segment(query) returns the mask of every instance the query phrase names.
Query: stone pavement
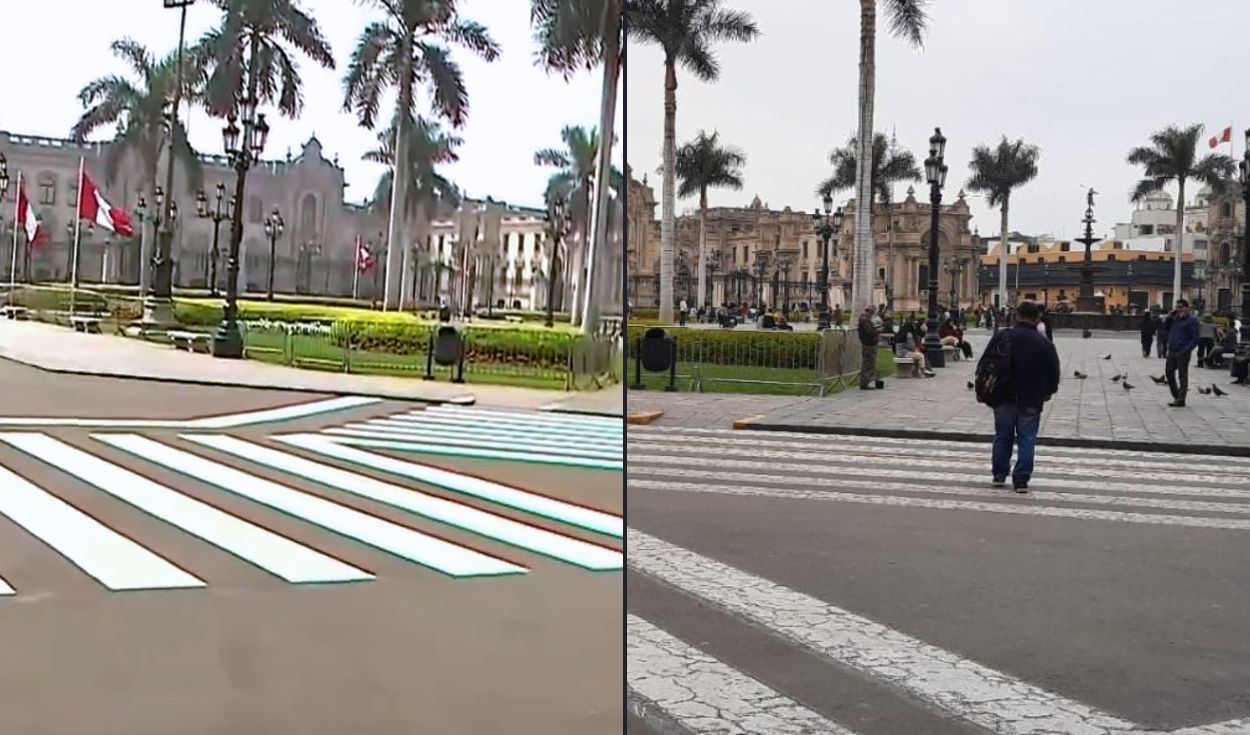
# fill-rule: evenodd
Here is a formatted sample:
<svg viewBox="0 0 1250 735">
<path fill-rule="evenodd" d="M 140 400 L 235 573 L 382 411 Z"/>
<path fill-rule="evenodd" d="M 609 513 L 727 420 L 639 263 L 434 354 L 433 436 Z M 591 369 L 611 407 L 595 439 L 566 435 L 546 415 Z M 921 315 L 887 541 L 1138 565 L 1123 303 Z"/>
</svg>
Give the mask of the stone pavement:
<svg viewBox="0 0 1250 735">
<path fill-rule="evenodd" d="M 1133 449 L 1169 445 L 1172 451 L 1218 451 L 1250 455 L 1250 391 L 1230 384 L 1228 372 L 1190 367 L 1191 392 L 1187 409 L 1167 408 L 1171 398 L 1166 386 L 1155 385 L 1148 376 L 1163 376 L 1163 359 L 1141 357 L 1137 335 L 1105 336 L 1082 340 L 1076 332 L 1060 332 L 1056 339 L 1064 376 L 1059 391 L 1044 412 L 1041 430 L 1042 443 Z M 846 391 L 826 398 L 716 394 L 668 394 L 657 392 L 630 392 L 629 411 L 660 410 L 666 413 L 656 424 L 729 428 L 735 420 L 752 417 L 751 428 L 958 439 L 988 439 L 993 432 L 988 409 L 977 403 L 967 384 L 973 377 L 975 360 L 949 363 L 932 379 L 889 379 L 886 391 Z M 1223 398 L 1196 393 L 1194 386 L 1210 387 L 1214 383 L 1230 394 Z M 978 357 L 988 333 L 976 332 L 970 337 Z M 1133 390 L 1127 390 L 1109 378 L 1126 373 Z M 1073 378 L 1074 369 L 1090 376 L 1084 380 Z"/>
<path fill-rule="evenodd" d="M 467 385 L 400 377 L 357 375 L 298 369 L 250 360 L 224 360 L 175 350 L 167 346 L 117 336 L 83 334 L 58 326 L 36 322 L 4 320 L 0 322 L 0 357 L 53 372 L 212 385 L 221 385 L 344 395 L 349 394 L 428 402 L 454 402 L 513 408 L 541 409 L 618 416 L 623 414 L 623 395 L 619 386 L 584 394 L 503 386 Z"/>
</svg>

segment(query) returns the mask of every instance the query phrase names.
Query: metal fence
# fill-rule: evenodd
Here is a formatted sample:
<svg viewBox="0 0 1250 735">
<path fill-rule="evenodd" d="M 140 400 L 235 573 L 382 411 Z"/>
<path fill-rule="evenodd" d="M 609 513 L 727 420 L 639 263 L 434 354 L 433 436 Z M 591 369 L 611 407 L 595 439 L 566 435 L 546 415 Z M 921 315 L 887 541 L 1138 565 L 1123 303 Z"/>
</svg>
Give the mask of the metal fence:
<svg viewBox="0 0 1250 735">
<path fill-rule="evenodd" d="M 832 328 L 818 333 L 804 332 L 800 333 L 755 331 L 731 332 L 709 329 L 670 330 L 677 340 L 677 362 L 676 377 L 679 388 L 701 393 L 708 387 L 734 392 L 755 393 L 793 393 L 822 396 L 848 385 L 858 378 L 861 362 L 861 344 L 856 331 L 844 328 Z M 640 332 L 635 332 L 629 343 L 630 370 L 635 368 Z M 648 381 L 652 384 L 661 377 L 667 382 L 669 375 L 665 373 Z"/>
</svg>

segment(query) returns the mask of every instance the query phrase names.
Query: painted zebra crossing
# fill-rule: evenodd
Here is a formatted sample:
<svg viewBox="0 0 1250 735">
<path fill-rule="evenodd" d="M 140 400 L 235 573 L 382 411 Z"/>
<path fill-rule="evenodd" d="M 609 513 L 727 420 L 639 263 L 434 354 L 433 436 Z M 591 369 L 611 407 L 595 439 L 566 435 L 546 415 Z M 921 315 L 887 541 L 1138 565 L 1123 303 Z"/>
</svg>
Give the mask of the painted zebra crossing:
<svg viewBox="0 0 1250 735">
<path fill-rule="evenodd" d="M 432 406 L 427 408 L 327 427 L 313 434 L 301 434 L 291 438 L 325 437 L 339 445 L 423 454 L 504 460 L 609 470 L 623 470 L 624 434 L 623 421 L 619 418 L 448 406 Z"/>
<path fill-rule="evenodd" d="M 74 444 L 38 431 L 0 431 L 0 514 L 107 589 L 115 591 L 203 588 L 212 582 L 172 563 L 164 551 L 108 526 L 54 492 L 59 477 L 72 480 L 293 585 L 374 581 L 375 573 L 339 559 L 310 543 L 297 541 L 216 506 L 215 497 L 243 501 L 250 517 L 272 513 L 303 521 L 316 529 L 456 579 L 527 574 L 532 570 L 523 554 L 535 554 L 590 573 L 622 570 L 624 526 L 621 516 L 534 491 L 420 462 L 419 458 L 398 458 L 347 445 L 327 434 L 273 436 L 274 446 L 221 433 L 181 433 L 170 439 L 125 432 L 92 433 Z M 31 458 L 53 473 L 41 472 L 38 479 L 20 474 L 23 463 L 6 462 L 7 456 Z M 398 512 L 399 522 L 352 507 L 348 500 L 378 504 Z M 21 585 L 15 584 L 0 560 L 0 597 L 21 596 Z M 457 529 L 489 543 L 468 545 L 442 537 L 441 529 Z M 144 474 L 145 468 L 163 470 L 180 479 L 164 484 Z M 211 489 L 216 495 L 190 494 L 186 482 Z M 521 553 L 500 554 L 488 550 L 493 543 Z M 105 450 L 118 450 L 129 460 L 121 464 Z M 447 491 L 439 496 L 423 490 L 423 485 Z"/>
<path fill-rule="evenodd" d="M 1250 530 L 1250 460 L 1177 454 L 1039 447 L 1037 471 L 1027 496 L 990 487 L 987 446 L 953 442 L 926 442 L 921 454 L 913 441 L 857 437 L 652 426 L 629 429 L 629 490 L 647 490 L 647 503 L 661 508 L 663 493 L 696 493 L 932 509 L 939 512 L 1000 513 L 1088 521 L 1174 526 L 1186 529 Z M 703 606 L 712 607 L 802 654 L 853 672 L 976 731 L 1008 735 L 1248 735 L 1250 717 L 1172 729 L 1155 729 L 930 643 L 768 578 L 678 545 L 681 538 L 659 538 L 631 527 L 627 532 L 628 568 Z M 805 701 L 770 683 L 767 661 L 730 666 L 702 650 L 704 638 L 681 639 L 663 629 L 671 605 L 654 608 L 655 618 L 636 613 L 627 620 L 628 695 L 631 711 L 655 732 L 844 734 L 852 731 L 833 712 L 852 711 L 853 701 L 838 707 Z"/>
</svg>

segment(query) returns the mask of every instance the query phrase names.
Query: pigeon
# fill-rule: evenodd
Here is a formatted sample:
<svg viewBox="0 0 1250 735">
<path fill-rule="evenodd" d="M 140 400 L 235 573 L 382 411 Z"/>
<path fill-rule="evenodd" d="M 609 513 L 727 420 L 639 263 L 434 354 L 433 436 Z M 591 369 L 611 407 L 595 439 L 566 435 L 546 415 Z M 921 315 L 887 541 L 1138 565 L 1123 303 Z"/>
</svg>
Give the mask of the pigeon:
<svg viewBox="0 0 1250 735">
<path fill-rule="evenodd" d="M 1122 384 L 1123 387 L 1126 391 L 1131 390 L 1135 388 L 1135 386 L 1131 385 L 1126 379 Z"/>
<path fill-rule="evenodd" d="M 1124 374 L 1116 374 L 1118 375 L 1112 377 L 1110 380 L 1113 382 L 1118 382 L 1122 380 L 1125 376 Z"/>
<path fill-rule="evenodd" d="M 1216 396 L 1225 396 L 1229 394 L 1219 389 L 1217 385 L 1213 384 L 1212 386 L 1212 390 Z"/>
<path fill-rule="evenodd" d="M 1088 378 L 1088 375 L 1082 373 L 1082 372 L 1078 370 L 1073 372 L 1076 379 L 1084 379 Z"/>
<path fill-rule="evenodd" d="M 1205 389 L 1201 387 L 1196 387 L 1197 391 L 1201 394 L 1205 395 L 1209 395 L 1212 393 L 1212 389 L 1209 388 Z"/>
<path fill-rule="evenodd" d="M 1108 354 L 1102 357 L 1103 360 L 1108 360 L 1112 359 L 1112 354 Z"/>
<path fill-rule="evenodd" d="M 1154 377 L 1156 376 L 1147 376 L 1155 383 L 1161 385 L 1166 384 L 1166 377 L 1164 376 Z"/>
<path fill-rule="evenodd" d="M 971 390 L 975 389 L 975 385 L 972 381 L 968 381 L 966 385 L 969 390 Z"/>
</svg>

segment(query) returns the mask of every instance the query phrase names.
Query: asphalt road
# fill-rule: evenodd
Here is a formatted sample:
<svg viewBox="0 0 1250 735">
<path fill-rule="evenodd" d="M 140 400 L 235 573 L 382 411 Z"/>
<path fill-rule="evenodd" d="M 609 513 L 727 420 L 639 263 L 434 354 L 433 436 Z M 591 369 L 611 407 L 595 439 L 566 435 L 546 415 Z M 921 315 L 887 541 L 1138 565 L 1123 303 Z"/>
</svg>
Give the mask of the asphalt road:
<svg viewBox="0 0 1250 735">
<path fill-rule="evenodd" d="M 659 427 L 629 427 L 628 666 L 631 734 L 673 732 L 923 734 L 1170 733 L 1228 735 L 1250 733 L 1250 460 L 1066 448 L 1042 449 L 1029 496 L 989 487 L 988 446 L 800 434 Z"/>
<path fill-rule="evenodd" d="M 0 731 L 24 735 L 102 735 L 494 733 L 613 733 L 622 730 L 622 490 L 620 426 L 608 420 L 339 399 L 310 395 L 64 376 L 0 361 L 0 485 L 0 630 L 5 644 L 0 662 Z"/>
</svg>

